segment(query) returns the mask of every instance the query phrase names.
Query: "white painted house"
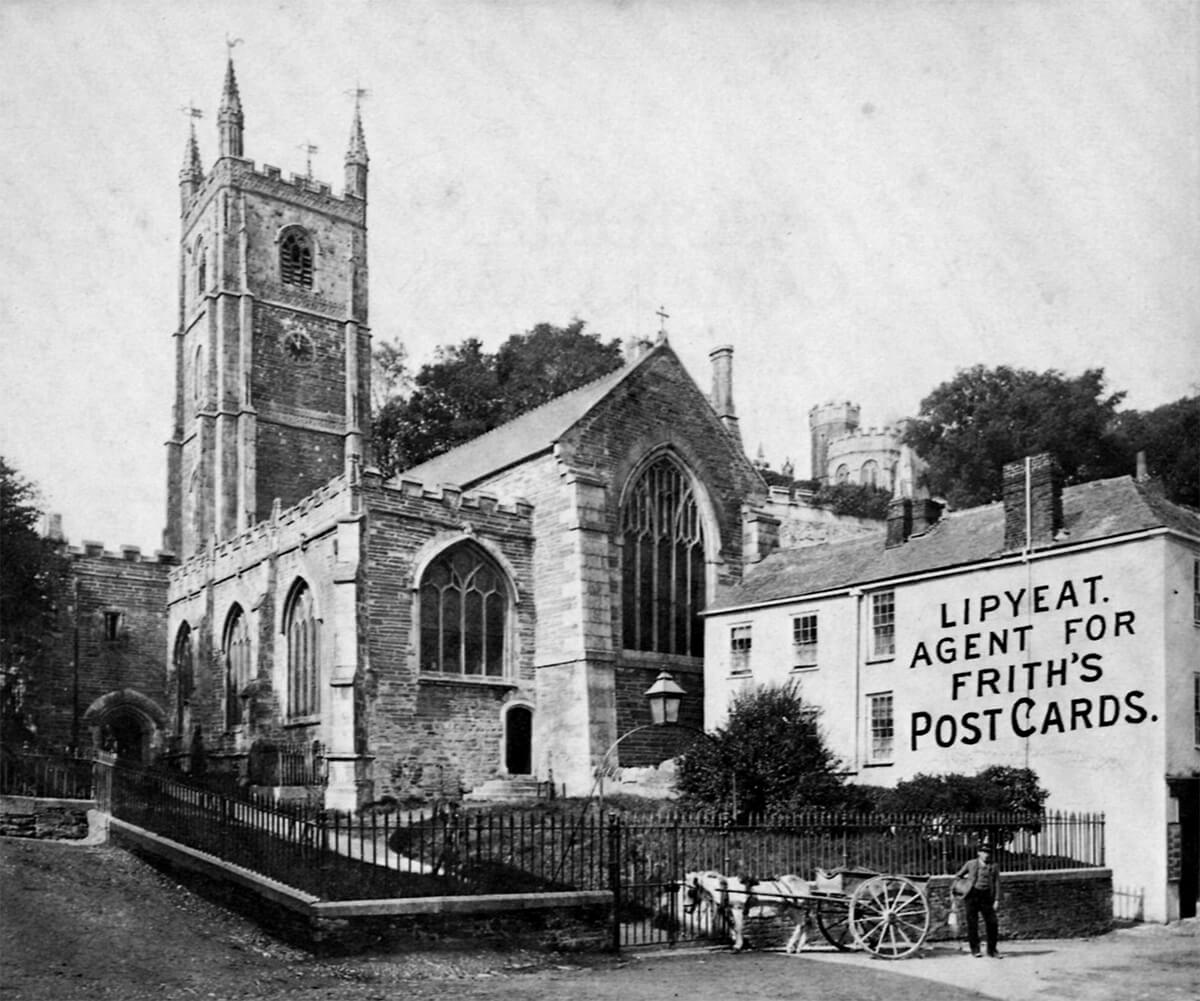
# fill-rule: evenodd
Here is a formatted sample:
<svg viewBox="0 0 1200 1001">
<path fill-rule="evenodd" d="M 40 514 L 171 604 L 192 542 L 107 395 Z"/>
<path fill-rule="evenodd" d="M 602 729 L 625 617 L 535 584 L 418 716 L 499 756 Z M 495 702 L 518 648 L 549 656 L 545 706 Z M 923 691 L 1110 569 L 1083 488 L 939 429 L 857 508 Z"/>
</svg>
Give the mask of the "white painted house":
<svg viewBox="0 0 1200 1001">
<path fill-rule="evenodd" d="M 922 773 L 968 772 L 995 764 L 1033 768 L 1050 794 L 1048 808 L 1106 813 L 1106 847 L 1115 885 L 1142 891 L 1148 921 L 1196 915 L 1200 869 L 1200 513 L 1166 502 L 1152 486 L 1123 477 L 1061 489 L 1047 459 L 1007 467 L 1004 502 L 939 516 L 939 506 L 927 501 L 893 500 L 886 532 L 774 553 L 746 571 L 742 584 L 727 589 L 707 613 L 705 720 L 710 727 L 722 722 L 732 696 L 747 686 L 796 679 L 804 697 L 820 707 L 829 744 L 858 783 L 888 786 Z"/>
</svg>

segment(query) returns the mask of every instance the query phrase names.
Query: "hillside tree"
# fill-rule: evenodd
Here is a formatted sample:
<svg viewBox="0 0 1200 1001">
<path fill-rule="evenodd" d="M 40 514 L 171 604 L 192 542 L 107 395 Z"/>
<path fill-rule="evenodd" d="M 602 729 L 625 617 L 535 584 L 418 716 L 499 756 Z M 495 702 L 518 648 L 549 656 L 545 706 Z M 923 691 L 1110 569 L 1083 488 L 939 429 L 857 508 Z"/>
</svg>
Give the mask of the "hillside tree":
<svg viewBox="0 0 1200 1001">
<path fill-rule="evenodd" d="M 613 371 L 623 363 L 619 340 L 604 341 L 596 334 L 586 332 L 584 321 L 576 319 L 563 328 L 542 322 L 526 332 L 510 336 L 493 355 L 475 338 L 438 349 L 434 360 L 422 366 L 411 380 L 411 389 L 397 394 L 377 409 L 373 420 L 373 437 L 377 463 L 388 476 L 437 456 L 553 398 Z"/>
<path fill-rule="evenodd" d="M 926 480 L 932 494 L 946 498 L 953 508 L 969 507 L 1001 499 L 1003 465 L 1033 454 L 1048 452 L 1056 459 L 1068 484 L 1132 472 L 1127 438 L 1120 433 L 1117 408 L 1126 394 L 1106 392 L 1104 369 L 1090 369 L 1072 379 L 1053 369 L 1042 372 L 1000 366 L 992 369 L 978 364 L 936 387 L 921 403 L 918 418 L 910 422 L 904 438 L 928 464 Z"/>
<path fill-rule="evenodd" d="M 61 557 L 54 544 L 39 533 L 41 514 L 36 487 L 24 478 L 4 458 L 0 456 L 0 673 L 0 738 L 5 746 L 16 746 L 35 740 L 36 728 L 24 709 L 24 693 L 37 668 L 52 630 L 56 627 L 56 596 L 62 573 Z"/>
</svg>

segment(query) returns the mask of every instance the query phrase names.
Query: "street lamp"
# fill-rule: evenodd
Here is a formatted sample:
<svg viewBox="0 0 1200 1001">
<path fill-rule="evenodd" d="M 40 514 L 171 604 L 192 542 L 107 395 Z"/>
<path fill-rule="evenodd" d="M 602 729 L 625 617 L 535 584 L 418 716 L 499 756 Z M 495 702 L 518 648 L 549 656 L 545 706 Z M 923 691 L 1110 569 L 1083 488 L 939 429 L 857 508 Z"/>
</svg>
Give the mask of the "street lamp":
<svg viewBox="0 0 1200 1001">
<path fill-rule="evenodd" d="M 674 679 L 671 673 L 665 670 L 660 672 L 655 681 L 644 694 L 650 704 L 652 725 L 677 724 L 682 697 L 687 693 Z"/>
<path fill-rule="evenodd" d="M 675 680 L 671 673 L 665 670 L 660 672 L 652 685 L 643 693 L 650 705 L 652 723 L 637 726 L 617 738 L 603 754 L 596 772 L 596 781 L 592 792 L 597 795 L 599 807 L 603 811 L 604 795 L 604 780 L 610 757 L 620 744 L 633 735 L 654 727 L 674 726 L 689 730 L 702 736 L 709 737 L 702 730 L 679 722 L 679 715 L 682 699 L 686 692 Z"/>
</svg>

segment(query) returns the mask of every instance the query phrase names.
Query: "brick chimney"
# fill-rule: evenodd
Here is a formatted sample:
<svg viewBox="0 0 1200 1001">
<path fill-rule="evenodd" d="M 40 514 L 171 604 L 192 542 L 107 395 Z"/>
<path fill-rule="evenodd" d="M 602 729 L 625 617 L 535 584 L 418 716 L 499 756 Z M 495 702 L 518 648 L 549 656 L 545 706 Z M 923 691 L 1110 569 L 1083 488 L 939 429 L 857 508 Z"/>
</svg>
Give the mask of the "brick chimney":
<svg viewBox="0 0 1200 1001">
<path fill-rule="evenodd" d="M 729 432 L 740 440 L 739 428 L 733 401 L 732 376 L 733 346 L 725 345 L 714 349 L 709 353 L 712 366 L 712 384 L 711 403 L 718 417 Z"/>
<path fill-rule="evenodd" d="M 1005 517 L 1005 548 L 1010 550 L 1035 547 L 1050 544 L 1063 526 L 1062 489 L 1061 472 L 1053 458 L 1046 452 L 1005 465 L 1003 472 L 1003 502 Z"/>
<path fill-rule="evenodd" d="M 912 531 L 912 499 L 905 497 L 898 497 L 892 499 L 889 503 L 887 511 L 887 528 L 885 548 L 889 549 L 899 547 L 906 542 Z"/>
<path fill-rule="evenodd" d="M 916 536 L 929 531 L 938 521 L 942 512 L 942 505 L 936 501 L 928 498 L 913 498 L 911 535 Z"/>
<path fill-rule="evenodd" d="M 916 499 L 905 497 L 896 497 L 889 502 L 887 513 L 887 530 L 885 548 L 890 549 L 903 545 L 909 538 L 920 535 L 930 530 L 938 521 L 942 512 L 942 505 L 930 499 Z"/>
</svg>

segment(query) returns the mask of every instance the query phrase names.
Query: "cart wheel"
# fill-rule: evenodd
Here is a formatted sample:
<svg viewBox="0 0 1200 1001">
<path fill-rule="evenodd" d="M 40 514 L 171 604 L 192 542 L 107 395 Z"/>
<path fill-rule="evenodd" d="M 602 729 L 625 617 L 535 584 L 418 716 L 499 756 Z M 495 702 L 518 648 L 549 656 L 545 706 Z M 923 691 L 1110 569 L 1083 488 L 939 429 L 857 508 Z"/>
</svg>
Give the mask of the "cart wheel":
<svg viewBox="0 0 1200 1001">
<path fill-rule="evenodd" d="M 848 951 L 854 946 L 854 939 L 849 918 L 849 909 L 847 904 L 833 904 L 823 901 L 818 904 L 816 915 L 817 925 L 824 938 L 839 951 Z"/>
<path fill-rule="evenodd" d="M 902 876 L 883 875 L 873 877 L 856 887 L 850 901 L 848 920 L 853 938 L 877 957 L 888 959 L 899 959 L 913 954 L 924 941 L 930 927 L 930 913 L 928 903 L 922 890 L 910 880 Z"/>
</svg>

